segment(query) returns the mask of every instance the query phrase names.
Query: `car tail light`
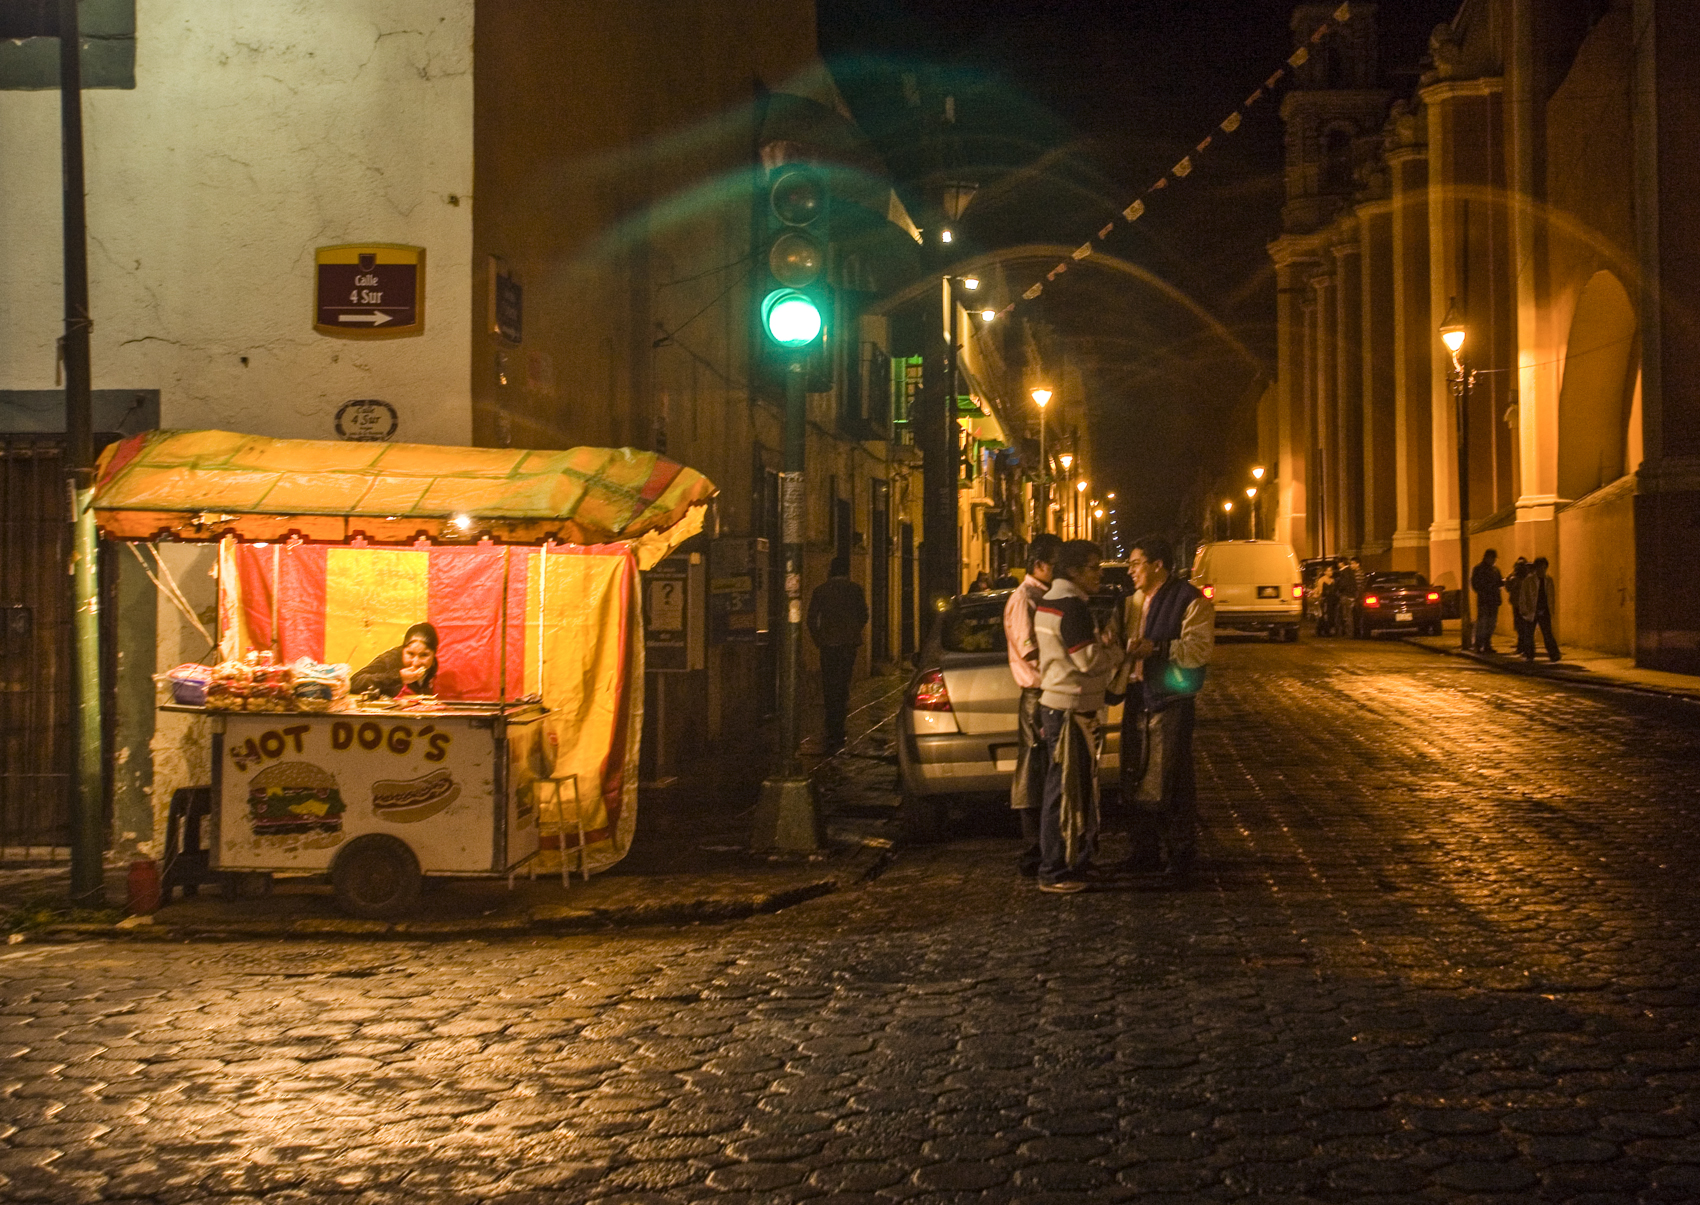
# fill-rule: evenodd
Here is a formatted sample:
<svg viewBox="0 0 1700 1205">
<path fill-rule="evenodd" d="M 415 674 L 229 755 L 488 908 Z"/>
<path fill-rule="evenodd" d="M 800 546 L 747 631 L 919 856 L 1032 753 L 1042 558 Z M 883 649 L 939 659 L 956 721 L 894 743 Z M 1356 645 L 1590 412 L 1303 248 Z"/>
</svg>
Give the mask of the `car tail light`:
<svg viewBox="0 0 1700 1205">
<path fill-rule="evenodd" d="M 1362 605 L 1366 608 L 1377 608 L 1381 605 L 1378 597 L 1373 594 L 1364 596 Z"/>
<path fill-rule="evenodd" d="M 1201 593 L 1204 599 L 1209 600 L 1213 600 L 1215 595 L 1215 590 L 1213 585 L 1207 584 L 1201 587 Z"/>
<path fill-rule="evenodd" d="M 1426 600 L 1430 603 L 1439 603 L 1441 600 L 1441 594 L 1437 591 L 1429 591 L 1426 596 Z"/>
<path fill-rule="evenodd" d="M 914 687 L 909 704 L 916 710 L 949 712 L 953 710 L 942 671 L 935 669 L 924 674 Z"/>
<path fill-rule="evenodd" d="M 1302 599 L 1303 595 L 1303 586 L 1300 584 L 1296 584 L 1291 587 L 1291 597 L 1294 599 Z"/>
</svg>

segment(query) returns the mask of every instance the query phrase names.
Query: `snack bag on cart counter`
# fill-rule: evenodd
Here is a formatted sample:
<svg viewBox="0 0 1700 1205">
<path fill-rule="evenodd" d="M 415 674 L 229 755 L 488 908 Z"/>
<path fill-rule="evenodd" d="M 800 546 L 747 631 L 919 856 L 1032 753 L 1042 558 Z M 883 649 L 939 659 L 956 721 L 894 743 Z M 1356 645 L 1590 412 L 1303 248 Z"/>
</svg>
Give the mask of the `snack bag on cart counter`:
<svg viewBox="0 0 1700 1205">
<path fill-rule="evenodd" d="M 294 673 L 293 699 L 297 709 L 311 712 L 330 711 L 348 695 L 351 670 L 349 665 L 317 663 L 305 656 L 295 661 L 291 667 Z"/>
<path fill-rule="evenodd" d="M 155 677 L 155 681 L 169 694 L 171 703 L 184 706 L 202 706 L 206 704 L 208 686 L 213 676 L 213 669 L 203 664 L 195 663 L 185 663 Z"/>
</svg>

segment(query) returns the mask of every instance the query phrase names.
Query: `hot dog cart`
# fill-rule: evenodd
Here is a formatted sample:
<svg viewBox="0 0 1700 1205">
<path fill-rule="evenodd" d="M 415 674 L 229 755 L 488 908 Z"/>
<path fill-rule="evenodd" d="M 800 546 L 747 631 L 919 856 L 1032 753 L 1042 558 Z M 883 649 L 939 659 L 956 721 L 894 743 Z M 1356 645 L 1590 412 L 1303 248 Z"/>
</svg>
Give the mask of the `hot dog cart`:
<svg viewBox="0 0 1700 1205">
<path fill-rule="evenodd" d="M 414 903 L 422 875 L 507 876 L 542 852 L 576 860 L 581 871 L 617 860 L 629 848 L 635 808 L 643 671 L 636 575 L 700 529 L 713 486 L 697 473 L 649 453 L 581 448 L 558 452 L 281 440 L 219 432 L 156 431 L 114 445 L 101 455 L 93 506 L 104 537 L 154 545 L 160 590 L 190 613 L 157 550 L 162 540 L 218 543 L 215 689 L 222 669 L 255 664 L 255 686 L 161 706 L 204 723 L 211 778 L 206 842 L 212 870 L 252 875 L 329 872 L 342 908 L 360 916 L 400 916 Z M 346 672 L 399 641 L 406 624 L 426 619 L 442 632 L 434 696 L 290 696 L 288 665 Z"/>
</svg>

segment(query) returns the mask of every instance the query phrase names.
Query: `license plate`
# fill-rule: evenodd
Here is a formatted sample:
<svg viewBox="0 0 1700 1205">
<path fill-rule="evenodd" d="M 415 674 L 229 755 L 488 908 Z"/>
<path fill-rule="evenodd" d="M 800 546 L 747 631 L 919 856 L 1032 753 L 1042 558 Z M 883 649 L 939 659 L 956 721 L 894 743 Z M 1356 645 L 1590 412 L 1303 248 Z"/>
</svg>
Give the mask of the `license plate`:
<svg viewBox="0 0 1700 1205">
<path fill-rule="evenodd" d="M 1280 589 L 1277 585 L 1257 586 L 1257 597 L 1260 599 L 1278 599 L 1280 596 Z"/>
<path fill-rule="evenodd" d="M 1413 614 L 1408 611 L 1400 611 L 1395 614 L 1395 620 L 1398 622 L 1410 622 L 1414 620 Z"/>
</svg>

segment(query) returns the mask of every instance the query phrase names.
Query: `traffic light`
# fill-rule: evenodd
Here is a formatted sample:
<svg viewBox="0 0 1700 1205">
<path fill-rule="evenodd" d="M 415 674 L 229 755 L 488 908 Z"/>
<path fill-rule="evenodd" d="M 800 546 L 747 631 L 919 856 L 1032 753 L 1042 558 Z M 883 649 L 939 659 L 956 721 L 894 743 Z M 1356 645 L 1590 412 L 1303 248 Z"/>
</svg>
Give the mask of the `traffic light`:
<svg viewBox="0 0 1700 1205">
<path fill-rule="evenodd" d="M 781 363 L 797 356 L 805 357 L 812 367 L 819 362 L 827 340 L 831 295 L 827 269 L 829 192 L 822 174 L 813 166 L 786 163 L 769 171 L 766 179 L 762 255 L 763 286 L 759 292 L 759 320 L 769 361 Z"/>
</svg>

